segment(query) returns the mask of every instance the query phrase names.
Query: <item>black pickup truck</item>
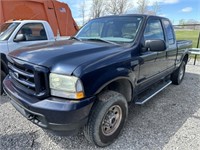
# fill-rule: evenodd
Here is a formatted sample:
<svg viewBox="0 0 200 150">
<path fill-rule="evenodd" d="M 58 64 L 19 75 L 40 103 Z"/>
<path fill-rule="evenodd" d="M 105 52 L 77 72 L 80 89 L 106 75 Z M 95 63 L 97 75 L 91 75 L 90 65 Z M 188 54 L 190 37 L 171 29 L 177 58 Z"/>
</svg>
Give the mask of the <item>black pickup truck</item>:
<svg viewBox="0 0 200 150">
<path fill-rule="evenodd" d="M 35 124 L 43 128 L 60 135 L 71 134 L 83 127 L 85 137 L 91 142 L 98 146 L 103 147 L 109 145 L 117 138 L 121 131 L 127 118 L 128 112 L 128 105 L 132 103 L 142 105 L 163 89 L 172 83 L 176 84 L 180 84 L 183 79 L 188 58 L 188 50 L 192 44 L 190 41 L 176 41 L 174 31 L 170 21 L 166 18 L 156 16 L 142 15 L 122 15 L 120 16 L 108 16 L 90 20 L 77 34 L 77 35 L 66 41 L 49 42 L 23 48 L 10 53 L 8 57 L 9 74 L 3 82 L 5 91 L 10 98 L 13 105 L 20 113 Z"/>
</svg>

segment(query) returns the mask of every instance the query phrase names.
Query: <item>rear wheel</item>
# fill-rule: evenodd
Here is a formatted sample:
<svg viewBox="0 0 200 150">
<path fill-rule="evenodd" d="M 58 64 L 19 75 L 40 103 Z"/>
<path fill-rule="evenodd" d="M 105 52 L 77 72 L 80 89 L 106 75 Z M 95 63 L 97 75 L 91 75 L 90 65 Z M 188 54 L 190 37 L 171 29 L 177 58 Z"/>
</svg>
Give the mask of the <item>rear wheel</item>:
<svg viewBox="0 0 200 150">
<path fill-rule="evenodd" d="M 87 124 L 84 128 L 84 134 L 87 139 L 88 140 L 98 146 L 103 147 L 108 145 L 112 143 L 119 135 L 124 125 L 128 113 L 128 109 L 127 102 L 123 95 L 117 92 L 111 91 L 106 91 L 99 96 L 99 101 L 95 104 L 93 108 Z"/>
<path fill-rule="evenodd" d="M 185 61 L 183 61 L 177 70 L 173 73 L 172 72 L 171 79 L 173 84 L 179 85 L 182 81 L 184 77 L 185 73 L 185 69 L 186 65 Z"/>
<path fill-rule="evenodd" d="M 6 76 L 5 72 L 1 70 L 1 74 L 0 79 L 1 79 L 0 86 L 0 93 L 2 96 L 3 92 L 3 81 Z"/>
</svg>

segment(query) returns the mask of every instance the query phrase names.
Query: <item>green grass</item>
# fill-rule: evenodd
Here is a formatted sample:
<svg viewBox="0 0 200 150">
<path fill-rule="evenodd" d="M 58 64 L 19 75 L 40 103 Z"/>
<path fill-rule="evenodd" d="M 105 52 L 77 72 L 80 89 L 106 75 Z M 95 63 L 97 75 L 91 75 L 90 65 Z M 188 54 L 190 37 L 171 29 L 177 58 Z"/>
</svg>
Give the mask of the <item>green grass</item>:
<svg viewBox="0 0 200 150">
<path fill-rule="evenodd" d="M 200 31 L 198 30 L 177 30 L 176 32 L 175 30 L 177 40 L 191 40 L 193 42 L 193 46 L 191 47 L 196 48 L 197 47 L 197 43 L 199 34 Z M 200 48 L 200 45 L 199 46 Z"/>
</svg>

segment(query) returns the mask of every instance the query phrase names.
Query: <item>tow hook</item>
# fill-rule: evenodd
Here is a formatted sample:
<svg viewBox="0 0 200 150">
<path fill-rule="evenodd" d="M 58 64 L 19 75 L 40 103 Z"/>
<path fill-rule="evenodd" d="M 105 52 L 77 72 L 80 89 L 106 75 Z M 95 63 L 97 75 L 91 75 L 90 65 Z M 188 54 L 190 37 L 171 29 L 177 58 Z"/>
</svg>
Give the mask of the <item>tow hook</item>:
<svg viewBox="0 0 200 150">
<path fill-rule="evenodd" d="M 27 119 L 35 123 L 36 124 L 38 124 L 40 122 L 36 117 L 35 115 L 29 115 Z"/>
<path fill-rule="evenodd" d="M 34 119 L 35 116 L 31 115 L 29 115 L 27 119 L 30 120 Z"/>
</svg>

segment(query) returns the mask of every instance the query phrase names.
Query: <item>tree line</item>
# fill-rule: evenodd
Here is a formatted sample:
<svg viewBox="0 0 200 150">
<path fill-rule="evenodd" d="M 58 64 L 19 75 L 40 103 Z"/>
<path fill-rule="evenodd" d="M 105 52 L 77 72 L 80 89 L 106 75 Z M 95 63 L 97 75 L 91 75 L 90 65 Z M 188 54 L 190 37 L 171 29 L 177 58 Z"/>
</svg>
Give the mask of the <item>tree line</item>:
<svg viewBox="0 0 200 150">
<path fill-rule="evenodd" d="M 128 11 L 131 13 L 149 14 L 156 15 L 160 12 L 160 6 L 158 2 L 157 1 L 150 5 L 152 6 L 150 8 L 149 5 L 150 1 L 148 0 L 139 0 L 135 1 L 136 6 L 135 6 L 133 1 L 129 0 L 92 0 L 91 8 L 89 8 L 89 19 L 97 18 L 106 15 L 118 15 L 127 13 Z M 79 5 L 79 10 L 80 16 L 82 19 L 82 24 L 86 24 L 84 23 L 88 21 L 88 13 L 86 0 L 83 0 Z"/>
</svg>

